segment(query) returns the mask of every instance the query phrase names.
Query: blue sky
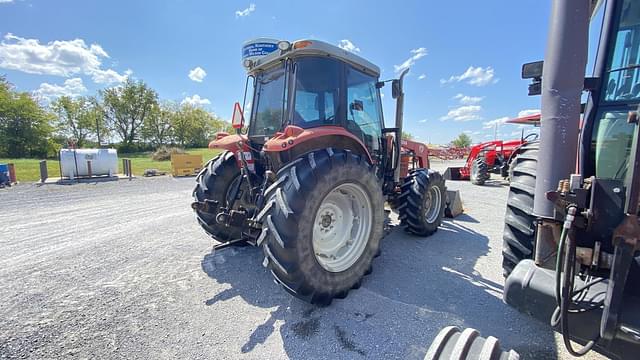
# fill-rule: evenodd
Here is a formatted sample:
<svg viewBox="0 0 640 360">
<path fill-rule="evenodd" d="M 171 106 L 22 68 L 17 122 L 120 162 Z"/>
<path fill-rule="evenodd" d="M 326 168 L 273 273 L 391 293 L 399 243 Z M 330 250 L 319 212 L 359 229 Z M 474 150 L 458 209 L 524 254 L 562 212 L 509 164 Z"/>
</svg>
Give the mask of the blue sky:
<svg viewBox="0 0 640 360">
<path fill-rule="evenodd" d="M 22 91 L 34 91 L 42 97 L 53 97 L 60 94 L 92 95 L 99 89 L 115 85 L 127 76 L 144 80 L 165 99 L 198 103 L 222 117 L 229 120 L 233 103 L 242 97 L 245 73 L 241 65 L 241 45 L 245 41 L 259 36 L 290 40 L 313 38 L 336 44 L 346 44 L 360 55 L 381 67 L 383 80 L 394 77 L 396 68 L 408 60 L 412 63 L 411 72 L 405 83 L 405 128 L 420 140 L 444 144 L 465 130 L 477 141 L 493 138 L 493 123 L 516 116 L 522 111 L 539 109 L 540 97 L 527 97 L 527 82 L 519 78 L 522 63 L 543 59 L 550 1 L 531 0 L 505 1 L 266 1 L 64 1 L 0 0 L 0 71 Z M 392 126 L 395 105 L 386 86 L 384 101 L 386 125 Z M 506 138 L 519 138 L 519 129 L 512 125 L 502 125 L 499 132 Z"/>
</svg>

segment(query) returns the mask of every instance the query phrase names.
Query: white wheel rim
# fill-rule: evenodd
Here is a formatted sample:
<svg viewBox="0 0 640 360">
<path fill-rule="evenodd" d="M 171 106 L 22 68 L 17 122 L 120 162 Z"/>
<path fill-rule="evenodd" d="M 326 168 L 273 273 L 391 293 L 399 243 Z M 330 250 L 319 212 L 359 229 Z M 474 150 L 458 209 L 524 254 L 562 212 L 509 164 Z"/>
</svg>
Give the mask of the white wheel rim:
<svg viewBox="0 0 640 360">
<path fill-rule="evenodd" d="M 475 164 L 473 164 L 471 168 L 471 172 L 470 177 L 473 179 L 477 178 L 477 168 Z"/>
<path fill-rule="evenodd" d="M 369 197 L 361 185 L 354 183 L 345 183 L 338 186 L 326 195 L 319 207 L 314 219 L 313 236 L 312 242 L 317 262 L 326 270 L 332 272 L 340 272 L 348 269 L 353 266 L 363 253 L 365 249 L 371 233 L 373 212 Z"/>
<path fill-rule="evenodd" d="M 427 193 L 425 197 L 425 219 L 427 223 L 431 223 L 435 222 L 440 214 L 440 210 L 442 201 L 442 195 L 439 187 L 435 186 L 432 186 Z"/>
</svg>

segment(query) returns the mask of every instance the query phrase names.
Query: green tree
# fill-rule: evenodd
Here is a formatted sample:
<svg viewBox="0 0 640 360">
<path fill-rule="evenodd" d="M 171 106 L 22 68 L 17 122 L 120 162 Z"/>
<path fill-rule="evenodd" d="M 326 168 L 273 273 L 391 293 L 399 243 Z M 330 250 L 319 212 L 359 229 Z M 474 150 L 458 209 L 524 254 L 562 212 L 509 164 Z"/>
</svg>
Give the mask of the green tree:
<svg viewBox="0 0 640 360">
<path fill-rule="evenodd" d="M 143 137 L 151 143 L 155 147 L 168 144 L 172 140 L 173 134 L 173 128 L 172 123 L 175 116 L 179 109 L 175 103 L 166 102 L 154 107 L 150 115 L 146 117 L 142 131 L 143 133 Z"/>
<path fill-rule="evenodd" d="M 107 89 L 100 92 L 103 100 L 103 109 L 106 120 L 111 130 L 120 138 L 125 149 L 131 149 L 133 144 L 139 141 L 141 130 L 146 118 L 153 112 L 154 107 L 158 107 L 158 96 L 156 92 L 143 82 L 129 79 L 120 86 Z"/>
<path fill-rule="evenodd" d="M 95 139 L 97 144 L 100 145 L 100 143 L 107 143 L 110 136 L 110 130 L 107 122 L 105 118 L 105 113 L 104 108 L 97 98 L 94 95 L 89 97 L 85 98 L 88 104 L 85 115 L 88 119 L 87 121 L 90 125 L 92 132 L 96 136 Z"/>
<path fill-rule="evenodd" d="M 200 107 L 196 107 L 188 104 L 183 104 L 174 115 L 171 122 L 174 142 L 184 147 L 199 147 L 206 146 L 210 140 L 214 137 L 215 133 L 219 131 L 231 132 L 233 129 L 229 123 L 217 117 L 213 114 Z"/>
<path fill-rule="evenodd" d="M 51 107 L 57 117 L 54 125 L 59 135 L 66 138 L 73 138 L 77 140 L 77 147 L 84 147 L 92 134 L 96 134 L 96 122 L 97 118 L 93 107 L 93 104 L 89 98 L 81 97 L 76 99 L 66 96 L 62 96 L 52 102 Z"/>
<path fill-rule="evenodd" d="M 402 139 L 408 140 L 412 140 L 414 137 L 411 133 L 403 131 L 402 132 Z"/>
<path fill-rule="evenodd" d="M 472 142 L 472 140 L 469 135 L 465 133 L 461 133 L 459 136 L 450 143 L 454 146 L 457 147 L 465 148 L 470 146 Z"/>
<path fill-rule="evenodd" d="M 26 157 L 45 157 L 54 151 L 54 145 L 51 139 L 52 128 L 49 123 L 52 119 L 51 115 L 36 102 L 30 94 L 23 92 L 17 92 L 13 90 L 12 86 L 4 77 L 0 77 L 0 156 L 13 158 Z"/>
<path fill-rule="evenodd" d="M 188 146 L 195 146 L 200 145 L 205 142 L 209 132 L 208 125 L 212 118 L 212 116 L 206 111 L 201 108 L 195 107 L 187 104 L 183 104 L 172 119 L 172 127 L 175 142 L 183 147 Z"/>
</svg>

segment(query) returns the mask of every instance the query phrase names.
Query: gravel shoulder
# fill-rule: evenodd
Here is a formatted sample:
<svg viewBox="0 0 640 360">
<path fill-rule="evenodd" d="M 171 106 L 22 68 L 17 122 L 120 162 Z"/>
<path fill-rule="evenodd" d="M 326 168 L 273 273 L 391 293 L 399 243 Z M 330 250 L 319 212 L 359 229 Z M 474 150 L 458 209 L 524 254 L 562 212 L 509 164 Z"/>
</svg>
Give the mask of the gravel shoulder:
<svg viewBox="0 0 640 360">
<path fill-rule="evenodd" d="M 515 348 L 526 359 L 568 358 L 557 336 L 544 324 L 535 321 L 506 306 L 501 300 L 503 283 L 500 266 L 501 236 L 507 187 L 497 179 L 480 188 L 467 182 L 447 182 L 449 189 L 460 190 L 466 213 L 454 220 L 447 220 L 434 236 L 421 240 L 397 228 L 383 240 L 382 255 L 375 260 L 373 273 L 366 278 L 362 287 L 326 308 L 317 308 L 295 299 L 276 286 L 262 265 L 262 251 L 253 247 L 231 248 L 212 253 L 213 242 L 198 226 L 189 207 L 194 178 L 158 178 L 67 186 L 26 184 L 0 191 L 3 208 L 0 248 L 0 358 L 194 358 L 242 358 L 421 359 L 440 328 L 449 325 L 476 327 L 484 336 L 498 336 L 504 348 Z M 452 163 L 433 163 L 440 171 Z"/>
</svg>

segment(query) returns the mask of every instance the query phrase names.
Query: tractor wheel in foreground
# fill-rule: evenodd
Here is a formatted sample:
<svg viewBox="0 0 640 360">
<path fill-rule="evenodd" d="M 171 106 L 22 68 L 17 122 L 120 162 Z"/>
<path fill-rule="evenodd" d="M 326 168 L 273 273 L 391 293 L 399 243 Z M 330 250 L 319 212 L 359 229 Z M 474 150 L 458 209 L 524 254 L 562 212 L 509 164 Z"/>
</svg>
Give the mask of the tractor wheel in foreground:
<svg viewBox="0 0 640 360">
<path fill-rule="evenodd" d="M 401 193 L 396 201 L 401 205 L 398 206 L 399 218 L 406 227 L 407 231 L 418 236 L 429 236 L 435 232 L 441 224 L 446 204 L 446 193 L 445 182 L 442 176 L 438 172 L 428 169 L 415 169 L 405 178 L 401 188 Z"/>
<path fill-rule="evenodd" d="M 519 360 L 519 354 L 513 350 L 506 352 L 501 349 L 498 339 L 494 337 L 490 336 L 486 338 L 481 337 L 478 331 L 472 328 L 468 328 L 462 331 L 458 328 L 454 326 L 449 326 L 440 331 L 428 350 L 424 360 Z"/>
<path fill-rule="evenodd" d="M 505 277 L 509 275 L 515 266 L 522 260 L 532 258 L 535 239 L 535 218 L 532 214 L 533 209 L 539 142 L 531 142 L 519 149 L 519 152 L 512 161 L 510 185 L 505 218 L 505 225 L 503 235 L 503 273 Z"/>
<path fill-rule="evenodd" d="M 327 305 L 335 298 L 344 298 L 350 289 L 359 287 L 363 277 L 371 271 L 372 261 L 378 250 L 383 233 L 384 215 L 384 201 L 379 180 L 373 167 L 363 158 L 350 152 L 328 148 L 304 155 L 286 166 L 278 172 L 277 179 L 268 192 L 272 194 L 267 205 L 269 209 L 262 218 L 263 230 L 258 242 L 264 241 L 265 265 L 270 269 L 277 282 L 293 295 L 313 304 Z"/>
<path fill-rule="evenodd" d="M 489 171 L 488 166 L 483 156 L 478 156 L 474 161 L 471 168 L 470 175 L 470 180 L 472 184 L 479 185 L 485 185 L 486 180 L 490 179 L 490 175 Z"/>
<path fill-rule="evenodd" d="M 196 178 L 196 186 L 193 192 L 194 199 L 199 202 L 212 201 L 217 201 L 218 205 L 211 208 L 208 211 L 196 210 L 196 218 L 206 233 L 221 242 L 227 242 L 235 239 L 240 238 L 242 229 L 238 227 L 228 227 L 217 222 L 216 217 L 219 207 L 226 206 L 226 202 L 233 184 L 240 180 L 240 171 L 236 163 L 235 158 L 231 152 L 224 152 L 213 158 L 205 165 Z M 246 202 L 242 197 L 246 192 L 239 194 L 240 198 L 236 202 L 236 207 Z"/>
</svg>

